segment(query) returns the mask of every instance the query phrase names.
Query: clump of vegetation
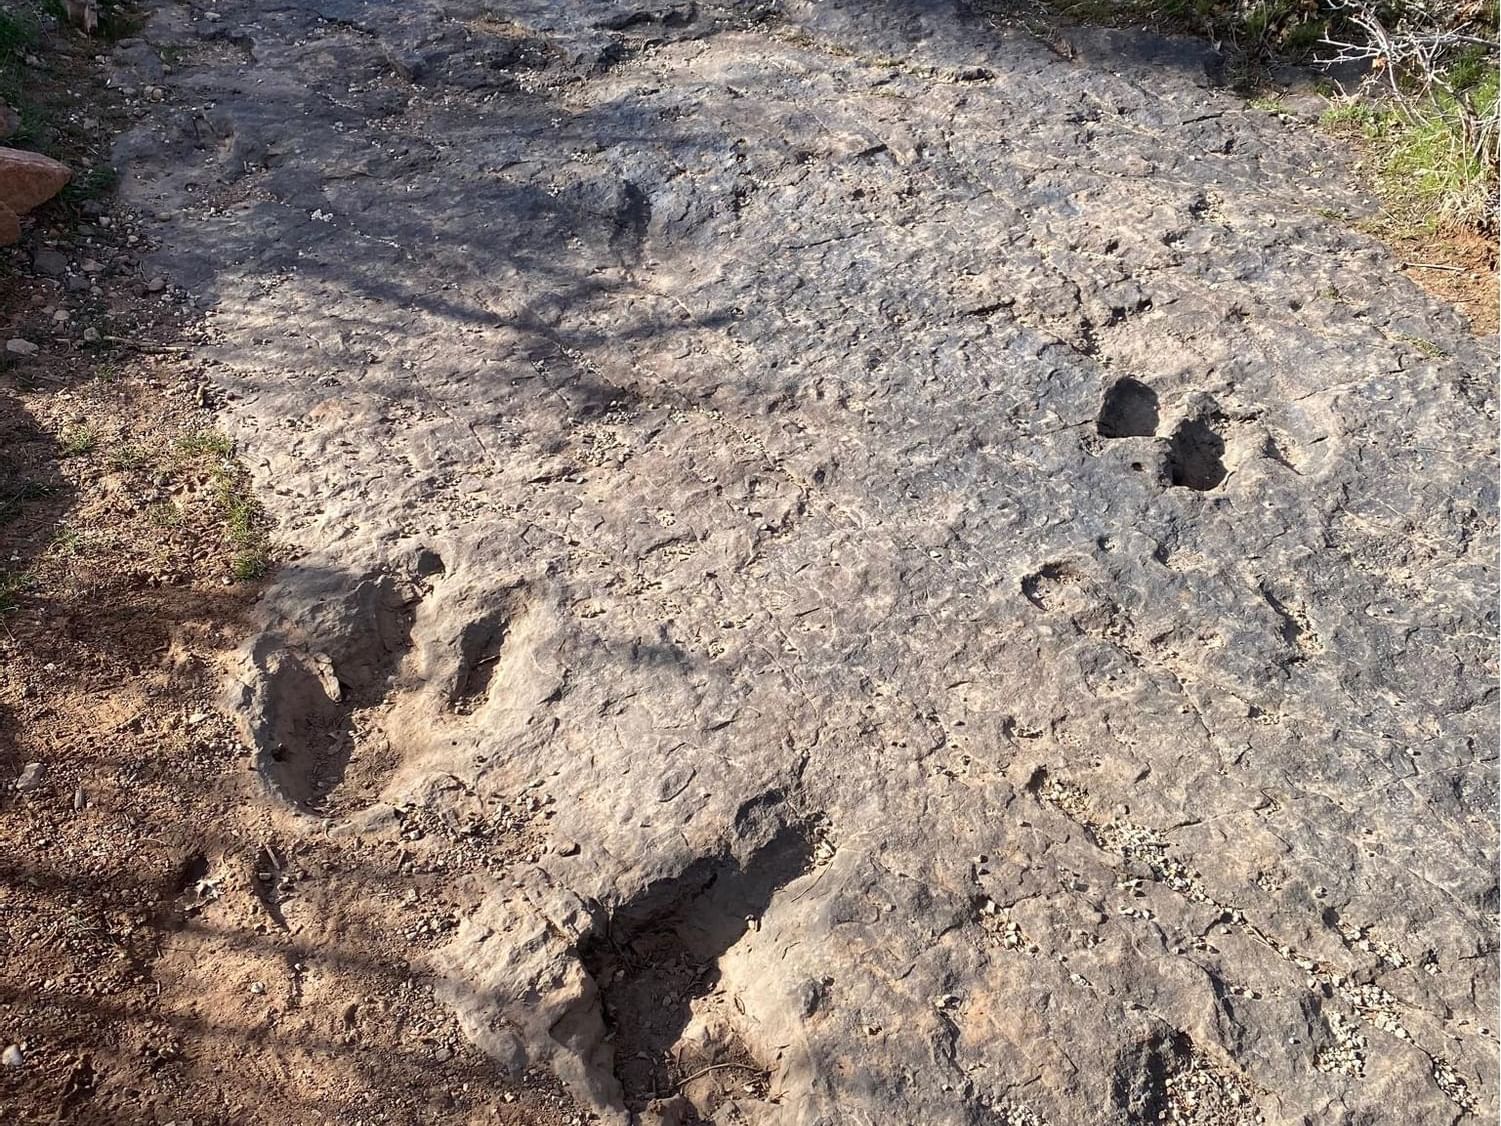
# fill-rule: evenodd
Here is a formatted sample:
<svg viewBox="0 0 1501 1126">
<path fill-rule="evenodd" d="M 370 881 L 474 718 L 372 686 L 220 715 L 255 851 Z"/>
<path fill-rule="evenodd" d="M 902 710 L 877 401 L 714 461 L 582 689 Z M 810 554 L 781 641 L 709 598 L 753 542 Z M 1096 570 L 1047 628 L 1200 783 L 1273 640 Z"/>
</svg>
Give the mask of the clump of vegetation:
<svg viewBox="0 0 1501 1126">
<path fill-rule="evenodd" d="M 174 450 L 179 457 L 189 459 L 203 457 L 228 458 L 234 446 L 228 437 L 213 430 L 206 429 L 196 431 L 178 439 L 174 444 Z"/>
<path fill-rule="evenodd" d="M 239 473 L 226 473 L 216 482 L 215 499 L 225 520 L 227 536 L 235 551 L 231 564 L 232 576 L 241 581 L 251 581 L 261 578 L 269 571 L 271 561 L 264 513 L 249 492 L 245 481 Z"/>
<path fill-rule="evenodd" d="M 1379 185 L 1391 208 L 1431 224 L 1450 224 L 1494 233 L 1498 198 L 1498 140 L 1501 136 L 1501 76 L 1498 72 L 1496 0 L 1441 10 L 1419 2 L 1380 6 L 1371 0 L 1337 0 L 1349 30 L 1326 39 L 1332 62 L 1366 64 L 1369 73 L 1360 88 L 1333 104 L 1323 123 L 1336 130 L 1356 130 L 1374 147 Z"/>
<path fill-rule="evenodd" d="M 223 526 L 223 534 L 233 552 L 230 568 L 234 578 L 244 582 L 262 578 L 271 568 L 271 552 L 268 531 L 269 522 L 260 506 L 252 496 L 245 473 L 233 459 L 233 443 L 227 436 L 206 428 L 184 436 L 174 443 L 173 456 L 179 468 L 206 468 L 209 475 L 210 497 Z"/>
<path fill-rule="evenodd" d="M 1329 5 L 1318 0 L 1057 0 L 1050 5 L 1056 11 L 1079 22 L 1115 26 L 1137 26 L 1171 33 L 1200 35 L 1210 39 L 1234 59 L 1249 64 L 1264 64 L 1275 58 L 1302 58 L 1310 54 L 1330 30 Z"/>
<path fill-rule="evenodd" d="M 18 596 L 31 584 L 31 578 L 27 574 L 0 570 L 0 616 L 16 609 Z"/>
<path fill-rule="evenodd" d="M 13 8 L 0 9 L 0 61 L 19 56 L 38 44 L 41 33 L 40 22 L 36 12 L 20 6 Z"/>
<path fill-rule="evenodd" d="M 25 63 L 28 56 L 48 59 L 55 44 L 64 36 L 86 37 L 86 42 L 108 43 L 133 33 L 141 17 L 119 0 L 98 0 L 94 7 L 93 30 L 86 34 L 70 16 L 69 7 L 61 0 L 10 0 L 0 5 L 0 99 L 13 108 L 19 116 L 19 127 L 6 143 L 36 149 L 79 167 L 79 158 L 89 147 L 89 137 L 65 113 L 71 90 L 66 76 L 51 75 L 38 82 L 38 71 Z M 100 168 L 78 177 L 65 191 L 65 201 L 77 205 L 87 199 L 102 197 L 113 186 L 114 172 L 103 161 Z"/>
<path fill-rule="evenodd" d="M 85 425 L 77 425 L 64 428 L 58 436 L 57 453 L 59 457 L 73 457 L 84 456 L 92 452 L 97 447 L 98 437 L 92 427 Z"/>
<path fill-rule="evenodd" d="M 73 178 L 62 190 L 61 197 L 64 202 L 79 207 L 86 201 L 103 199 L 112 194 L 119 181 L 119 171 L 109 164 L 91 166 Z"/>
<path fill-rule="evenodd" d="M 35 130 L 36 122 L 28 99 L 23 97 L 22 63 L 25 55 L 29 53 L 39 44 L 41 37 L 41 24 L 36 11 L 21 5 L 8 6 L 0 7 L 0 99 L 15 109 L 20 116 L 20 124 L 13 139 L 7 143 L 26 140 Z"/>
<path fill-rule="evenodd" d="M 1370 143 L 1377 183 L 1389 207 L 1403 224 L 1456 225 L 1487 233 L 1496 230 L 1497 164 L 1495 125 L 1497 82 L 1493 74 L 1467 104 L 1440 97 L 1424 112 L 1350 98 L 1337 102 L 1322 116 L 1322 124 L 1333 132 L 1357 135 Z M 1468 117 L 1479 117 L 1481 128 L 1472 133 Z"/>
</svg>

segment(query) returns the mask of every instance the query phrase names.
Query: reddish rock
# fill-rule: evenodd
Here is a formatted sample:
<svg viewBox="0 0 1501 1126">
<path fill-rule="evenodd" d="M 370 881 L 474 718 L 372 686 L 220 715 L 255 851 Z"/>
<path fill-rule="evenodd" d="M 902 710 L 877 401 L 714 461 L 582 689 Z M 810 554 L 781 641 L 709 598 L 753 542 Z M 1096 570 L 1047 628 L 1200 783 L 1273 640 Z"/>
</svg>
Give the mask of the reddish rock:
<svg viewBox="0 0 1501 1126">
<path fill-rule="evenodd" d="M 19 236 L 19 228 L 15 218 L 57 194 L 72 176 L 66 165 L 39 154 L 0 146 L 0 242 L 14 242 Z"/>
</svg>

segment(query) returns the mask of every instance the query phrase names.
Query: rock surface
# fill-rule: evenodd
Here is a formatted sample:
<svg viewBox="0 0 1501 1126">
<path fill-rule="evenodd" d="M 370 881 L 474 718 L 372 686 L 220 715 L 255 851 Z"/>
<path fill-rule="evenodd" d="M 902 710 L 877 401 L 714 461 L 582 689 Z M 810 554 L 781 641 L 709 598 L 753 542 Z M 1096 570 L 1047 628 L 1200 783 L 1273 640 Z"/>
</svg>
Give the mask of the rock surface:
<svg viewBox="0 0 1501 1126">
<path fill-rule="evenodd" d="M 42 154 L 0 146 L 0 245 L 14 243 L 19 237 L 19 216 L 56 195 L 69 181 L 71 174 L 67 166 Z"/>
<path fill-rule="evenodd" d="M 120 146 L 127 199 L 168 221 L 151 267 L 213 308 L 209 361 L 265 500 L 299 555 L 276 579 L 230 696 L 273 795 L 306 832 L 397 833 L 393 807 L 416 803 L 477 834 L 493 801 L 529 794 L 555 845 L 479 892 L 434 967 L 470 1035 L 507 1067 L 549 1066 L 603 1119 L 777 1123 L 1449 1123 L 1497 1116 L 1494 347 L 1398 275 L 1385 250 L 1327 215 L 1367 207 L 1331 145 L 1218 89 L 1215 57 L 1196 46 L 1104 32 L 1043 44 L 948 2 L 729 3 L 223 0 L 213 21 L 156 7 L 142 40 L 182 55 L 165 109 Z"/>
</svg>

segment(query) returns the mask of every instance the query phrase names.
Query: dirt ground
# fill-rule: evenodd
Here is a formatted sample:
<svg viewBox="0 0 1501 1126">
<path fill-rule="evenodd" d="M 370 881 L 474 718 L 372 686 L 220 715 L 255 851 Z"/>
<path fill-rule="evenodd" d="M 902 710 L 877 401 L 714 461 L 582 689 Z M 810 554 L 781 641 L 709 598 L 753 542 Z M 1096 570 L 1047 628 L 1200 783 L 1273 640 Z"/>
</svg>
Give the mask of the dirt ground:
<svg viewBox="0 0 1501 1126">
<path fill-rule="evenodd" d="M 1498 331 L 1497 247 L 1494 241 L 1472 232 L 1446 231 L 1393 235 L 1386 240 L 1401 257 L 1404 272 L 1426 290 L 1459 306 L 1467 315 L 1477 336 Z"/>
<path fill-rule="evenodd" d="M 243 531 L 225 500 L 240 472 L 200 401 L 196 369 L 182 357 L 130 348 L 75 349 L 38 329 L 57 287 L 9 252 L 5 336 L 49 341 L 42 356 L 0 373 L 0 553 L 7 613 L 0 620 L 0 861 L 5 867 L 0 913 L 6 952 L 0 982 L 0 1040 L 21 1052 L 19 1065 L 0 1068 L 0 1102 L 22 1123 L 478 1122 L 555 1123 L 583 1121 L 548 1078 L 514 1084 L 463 1041 L 449 1011 L 435 1002 L 423 957 L 456 923 L 447 895 L 528 843 L 524 814 L 492 809 L 483 825 L 406 825 L 400 850 L 381 850 L 334 838 L 288 847 L 246 766 L 249 757 L 213 704 L 223 656 L 239 639 L 260 584 L 235 578 L 244 563 Z M 97 300 L 120 331 L 147 340 L 179 334 L 176 310 L 137 296 L 123 265 Z M 61 212 L 45 233 L 61 245 L 79 237 Z M 469 841 L 489 837 L 485 862 Z"/>
<path fill-rule="evenodd" d="M 17 141 L 56 154 L 80 170 L 69 193 L 40 212 L 22 245 L 0 251 L 0 338 L 38 344 L 36 356 L 0 358 L 0 866 L 0 943 L 0 1050 L 0 1117 L 8 1122 L 191 1123 L 583 1122 L 549 1076 L 513 1081 L 463 1041 L 450 1012 L 435 1002 L 424 956 L 456 923 L 447 895 L 528 846 L 527 812 L 493 808 L 469 826 L 404 824 L 401 848 L 379 849 L 333 838 L 288 847 L 247 766 L 249 756 L 214 707 L 224 656 L 238 641 L 275 552 L 228 441 L 216 432 L 201 369 L 176 344 L 196 331 L 182 295 L 141 275 L 138 255 L 151 241 L 151 219 L 123 215 L 109 200 L 106 152 L 111 135 L 141 109 L 104 87 L 97 42 L 54 31 L 35 46 L 27 82 L 37 133 Z"/>
<path fill-rule="evenodd" d="M 263 525 L 229 443 L 215 432 L 207 377 L 181 345 L 198 330 L 184 296 L 141 275 L 138 253 L 153 239 L 151 218 L 124 215 L 109 201 L 107 171 L 80 176 L 79 190 L 42 211 L 20 246 L 0 251 L 0 337 L 39 344 L 37 356 L 0 360 L 0 839 L 1 1048 L 14 1048 L 0 1068 L 0 1103 L 17 1123 L 578 1123 L 586 1120 L 548 1075 L 513 1080 L 465 1042 L 450 1012 L 436 1001 L 425 957 L 456 925 L 460 888 L 504 877 L 504 862 L 536 848 L 530 827 L 544 813 L 525 806 L 479 809 L 467 825 L 406 819 L 400 845 L 291 837 L 248 769 L 248 754 L 215 706 L 225 656 L 243 636 L 264 578 L 291 549 Z M 105 169 L 109 137 L 143 107 L 104 90 L 98 43 L 64 31 L 39 45 L 37 102 L 65 120 L 49 147 L 76 164 Z M 1414 279 L 1469 309 L 1477 331 L 1495 331 L 1495 249 L 1485 240 L 1428 238 L 1398 245 Z M 66 267 L 36 257 L 37 250 L 58 251 Z M 90 110 L 77 110 L 79 91 L 91 92 Z"/>
</svg>

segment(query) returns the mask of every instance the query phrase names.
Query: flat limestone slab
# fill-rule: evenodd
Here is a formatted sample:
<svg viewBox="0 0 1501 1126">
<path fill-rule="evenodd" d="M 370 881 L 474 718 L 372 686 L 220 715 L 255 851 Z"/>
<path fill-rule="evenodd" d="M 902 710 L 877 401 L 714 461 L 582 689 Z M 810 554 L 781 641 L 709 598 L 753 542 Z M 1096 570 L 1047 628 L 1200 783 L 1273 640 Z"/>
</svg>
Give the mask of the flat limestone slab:
<svg viewBox="0 0 1501 1126">
<path fill-rule="evenodd" d="M 1445 1123 L 1496 1118 L 1495 347 L 1401 277 L 1385 250 L 1340 219 L 1369 209 L 1334 143 L 1226 92 L 1204 47 L 1115 33 L 1073 32 L 1045 44 L 951 2 L 729 3 L 221 0 L 217 20 L 161 5 L 121 68 L 173 48 L 167 107 L 121 144 L 127 199 L 174 215 L 152 267 L 199 296 L 213 332 L 202 348 L 233 432 L 295 557 L 278 575 L 229 695 L 275 801 L 303 831 L 389 834 L 413 805 L 476 834 L 492 801 L 531 794 L 549 851 L 496 875 L 432 966 L 470 1035 L 507 1067 L 549 1066 L 604 1120 L 780 1123 Z"/>
</svg>

